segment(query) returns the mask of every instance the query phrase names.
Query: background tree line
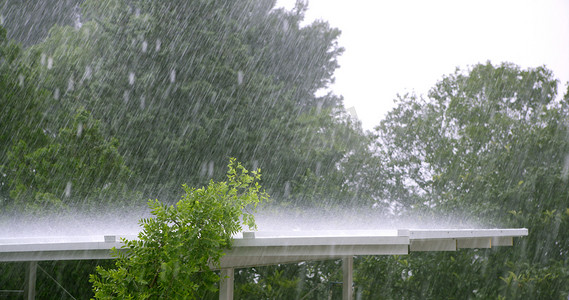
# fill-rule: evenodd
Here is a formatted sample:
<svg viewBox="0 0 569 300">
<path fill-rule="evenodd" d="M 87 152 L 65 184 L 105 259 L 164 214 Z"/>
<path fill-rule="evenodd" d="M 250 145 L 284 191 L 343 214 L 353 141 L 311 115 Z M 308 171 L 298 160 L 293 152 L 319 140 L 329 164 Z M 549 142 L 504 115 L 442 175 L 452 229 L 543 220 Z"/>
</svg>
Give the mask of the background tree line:
<svg viewBox="0 0 569 300">
<path fill-rule="evenodd" d="M 198 187 L 223 177 L 228 157 L 235 157 L 251 169 L 262 168 L 264 185 L 276 210 L 331 209 L 346 207 L 371 207 L 389 216 L 463 216 L 484 226 L 528 227 L 531 235 L 516 242 L 515 247 L 486 250 L 464 250 L 454 253 L 413 253 L 406 257 L 356 257 L 356 291 L 363 299 L 522 298 L 566 299 L 569 292 L 567 263 L 569 208 L 567 182 L 569 175 L 568 92 L 561 98 L 556 77 L 544 67 L 523 69 L 513 64 L 479 64 L 443 77 L 426 95 L 400 95 L 395 107 L 373 131 L 367 133 L 345 112 L 340 95 L 316 93 L 331 85 L 342 49 L 337 42 L 340 31 L 321 21 L 301 26 L 307 5 L 300 0 L 292 11 L 275 8 L 275 1 L 205 1 L 87 0 L 60 2 L 57 7 L 8 0 L 1 5 L 5 26 L 0 35 L 0 209 L 4 215 L 19 213 L 40 215 L 52 211 L 100 208 L 121 209 L 155 197 L 172 204 L 181 197 L 181 184 Z M 329 282 L 341 281 L 338 262 L 330 261 L 245 269 L 236 272 L 236 295 L 240 298 L 321 299 L 337 292 Z M 63 276 L 59 279 L 79 297 L 92 297 L 87 276 L 98 262 L 45 262 L 43 267 L 59 274 L 77 274 L 86 281 L 78 284 L 75 276 Z M 14 286 L 20 276 L 17 264 L 1 264 L 0 286 Z M 38 286 L 51 295 L 62 292 L 47 279 Z M 33 17 L 41 11 L 50 11 L 45 19 Z"/>
</svg>

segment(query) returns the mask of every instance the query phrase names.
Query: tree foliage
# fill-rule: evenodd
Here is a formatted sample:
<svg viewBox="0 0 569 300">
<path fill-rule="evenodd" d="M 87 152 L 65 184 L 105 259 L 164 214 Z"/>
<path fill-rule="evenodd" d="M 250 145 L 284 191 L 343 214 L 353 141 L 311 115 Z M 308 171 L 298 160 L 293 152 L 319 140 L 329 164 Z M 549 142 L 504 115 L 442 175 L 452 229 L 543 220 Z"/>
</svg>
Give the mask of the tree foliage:
<svg viewBox="0 0 569 300">
<path fill-rule="evenodd" d="M 308 170 L 322 174 L 334 173 L 343 156 L 351 151 L 353 143 L 344 143 L 344 133 L 357 135 L 333 114 L 341 109 L 339 97 L 333 95 L 315 96 L 315 92 L 326 88 L 334 80 L 333 72 L 337 67 L 337 57 L 343 50 L 336 41 L 340 32 L 323 22 L 300 26 L 306 6 L 300 2 L 292 12 L 274 8 L 274 1 L 129 1 L 110 0 L 106 1 L 85 1 L 82 7 L 84 22 L 81 28 L 54 27 L 46 41 L 31 48 L 29 57 L 40 69 L 46 86 L 58 94 L 65 105 L 84 107 L 100 120 L 106 136 L 121 137 L 119 150 L 132 170 L 139 174 L 139 187 L 157 196 L 184 182 L 200 185 L 212 178 L 219 178 L 224 161 L 231 155 L 250 165 L 275 170 L 266 177 L 266 186 L 273 194 L 282 195 L 287 182 L 295 186 L 306 180 Z M 41 57 L 53 58 L 52 66 L 40 66 Z"/>
<path fill-rule="evenodd" d="M 493 65 L 489 63 L 475 65 L 471 69 L 446 76 L 430 91 L 426 99 L 407 94 L 400 98 L 397 106 L 376 129 L 378 156 L 387 162 L 384 166 L 390 180 L 383 183 L 383 193 L 399 204 L 400 209 L 412 215 L 424 213 L 452 217 L 484 226 L 529 227 L 530 236 L 521 239 L 511 248 L 479 252 L 469 251 L 453 257 L 452 265 L 441 264 L 449 259 L 447 254 L 415 255 L 407 272 L 411 275 L 396 282 L 412 292 L 410 298 L 440 298 L 452 293 L 448 288 L 454 279 L 443 276 L 432 277 L 434 266 L 444 266 L 440 274 L 458 267 L 456 275 L 460 282 L 470 282 L 460 290 L 466 293 L 457 298 L 481 297 L 486 298 L 509 297 L 545 298 L 552 299 L 567 297 L 568 290 L 563 284 L 567 279 L 567 268 L 563 257 L 568 250 L 566 241 L 569 218 L 567 214 L 567 155 L 569 148 L 567 114 L 569 106 L 566 96 L 560 100 L 557 96 L 557 82 L 550 71 L 543 67 L 523 70 L 512 64 Z"/>
<path fill-rule="evenodd" d="M 44 146 L 40 147 L 29 146 L 24 140 L 20 140 L 8 151 L 6 163 L 3 167 L 7 180 L 7 184 L 10 188 L 9 193 L 12 203 L 5 204 L 13 209 L 38 212 L 57 211 L 73 206 L 78 209 L 81 205 L 89 205 L 94 198 L 118 204 L 121 200 L 115 198 L 118 193 L 122 192 L 131 174 L 117 150 L 118 141 L 115 139 L 108 141 L 100 134 L 98 121 L 92 118 L 88 112 L 82 111 L 76 115 L 70 128 L 62 128 L 58 134 L 53 137 L 46 137 L 50 142 Z M 105 199 L 105 196 L 113 199 Z"/>
<path fill-rule="evenodd" d="M 156 200 L 148 202 L 154 217 L 141 220 L 142 229 L 137 240 L 124 240 L 126 253 L 115 249 L 116 269 L 97 268 L 97 274 L 91 276 L 96 299 L 159 299 L 178 298 L 191 299 L 202 298 L 206 293 L 215 291 L 219 277 L 211 268 L 218 266 L 225 250 L 231 247 L 232 236 L 242 230 L 241 221 L 251 229 L 255 228 L 254 217 L 251 210 L 268 197 L 259 184 L 260 170 L 250 172 L 232 158 L 228 166 L 227 181 L 221 182 L 211 181 L 206 188 L 195 189 L 184 185 L 185 194 L 177 204 L 169 206 Z"/>
</svg>

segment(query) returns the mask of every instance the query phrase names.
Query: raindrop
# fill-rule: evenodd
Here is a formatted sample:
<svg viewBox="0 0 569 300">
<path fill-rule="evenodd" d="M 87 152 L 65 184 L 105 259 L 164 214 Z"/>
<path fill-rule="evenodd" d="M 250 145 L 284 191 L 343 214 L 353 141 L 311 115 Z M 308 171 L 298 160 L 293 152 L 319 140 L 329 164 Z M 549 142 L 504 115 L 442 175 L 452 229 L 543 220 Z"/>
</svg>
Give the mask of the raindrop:
<svg viewBox="0 0 569 300">
<path fill-rule="evenodd" d="M 188 125 L 184 127 L 182 134 L 182 136 L 186 136 L 187 133 L 189 129 L 190 125 Z"/>
<path fill-rule="evenodd" d="M 213 177 L 214 171 L 214 162 L 212 161 L 210 161 L 208 165 L 208 177 L 211 178 Z"/>
<path fill-rule="evenodd" d="M 91 79 L 92 72 L 92 68 L 90 66 L 86 66 L 85 71 L 83 78 L 83 79 L 87 79 L 87 80 Z"/>
<path fill-rule="evenodd" d="M 127 90 L 125 90 L 123 94 L 123 99 L 125 104 L 128 103 L 130 95 L 130 92 Z"/>
<path fill-rule="evenodd" d="M 285 182 L 284 191 L 284 197 L 289 197 L 290 193 L 291 185 L 290 187 L 290 182 L 288 181 Z"/>
<path fill-rule="evenodd" d="M 143 41 L 142 44 L 142 52 L 145 53 L 146 53 L 148 44 L 146 41 Z"/>
<path fill-rule="evenodd" d="M 156 42 L 155 50 L 158 52 L 160 50 L 161 46 L 161 40 L 159 39 L 157 39 Z"/>
<path fill-rule="evenodd" d="M 83 123 L 79 123 L 77 127 L 77 137 L 81 137 L 83 129 Z"/>
<path fill-rule="evenodd" d="M 289 30 L 289 25 L 288 20 L 285 19 L 283 22 L 282 27 L 285 32 Z"/>
<path fill-rule="evenodd" d="M 562 177 L 565 181 L 566 180 L 569 178 L 569 155 L 567 155 L 566 157 L 565 155 L 564 165 L 562 171 Z"/>
<path fill-rule="evenodd" d="M 19 85 L 21 87 L 23 87 L 24 83 L 24 79 L 25 79 L 23 75 L 21 74 L 18 75 Z"/>
<path fill-rule="evenodd" d="M 143 109 L 145 108 L 145 97 L 146 96 L 142 95 L 140 101 L 140 108 Z"/>
<path fill-rule="evenodd" d="M 41 55 L 40 62 L 42 66 L 46 64 L 46 60 L 47 58 L 45 53 L 42 53 Z"/>
<path fill-rule="evenodd" d="M 0 15 L 0 25 L 4 25 L 5 18 L 4 15 Z"/>
<path fill-rule="evenodd" d="M 74 89 L 74 80 L 72 76 L 71 76 L 68 81 L 67 91 L 73 91 Z"/>
<path fill-rule="evenodd" d="M 201 104 L 200 102 L 197 102 L 194 107 L 192 111 L 193 116 L 194 115 L 198 115 L 197 114 L 200 108 Z"/>
<path fill-rule="evenodd" d="M 251 169 L 256 170 L 258 169 L 259 162 L 258 160 L 254 160 L 252 166 L 254 167 Z"/>
<path fill-rule="evenodd" d="M 356 110 L 354 106 L 353 106 L 349 108 L 348 107 L 347 111 L 349 115 L 350 115 L 353 120 L 358 120 L 358 116 Z M 320 108 L 322 105 L 323 104 L 319 104 Z"/>
<path fill-rule="evenodd" d="M 60 91 L 59 88 L 56 88 L 54 91 L 53 96 L 55 100 L 59 100 L 60 95 Z"/>
<path fill-rule="evenodd" d="M 317 113 L 320 114 L 322 109 L 323 103 L 323 101 L 319 101 L 317 104 Z"/>
<path fill-rule="evenodd" d="M 76 5 L 73 10 L 74 22 L 74 28 L 76 29 L 80 29 L 82 26 L 83 25 L 81 21 L 81 14 L 80 10 L 79 5 Z"/>
<path fill-rule="evenodd" d="M 237 77 L 238 85 L 241 85 L 243 82 L 243 73 L 242 71 L 238 71 Z"/>
<path fill-rule="evenodd" d="M 47 60 L 47 68 L 50 69 L 53 67 L 53 58 L 51 57 L 50 56 Z"/>
<path fill-rule="evenodd" d="M 175 82 L 176 78 L 176 72 L 173 68 L 170 73 L 170 82 L 173 83 Z"/>
<path fill-rule="evenodd" d="M 130 86 L 131 85 L 133 85 L 135 80 L 135 76 L 134 72 L 130 72 L 128 78 Z"/>
<path fill-rule="evenodd" d="M 318 177 L 320 175 L 321 167 L 321 162 L 317 162 L 316 165 L 315 172 Z"/>
<path fill-rule="evenodd" d="M 140 16 L 140 8 L 136 8 L 135 11 L 135 16 L 138 17 Z"/>
<path fill-rule="evenodd" d="M 65 188 L 65 195 L 66 197 L 70 197 L 71 194 L 72 184 L 70 181 L 68 181 Z"/>
<path fill-rule="evenodd" d="M 207 171 L 207 162 L 205 161 L 203 161 L 201 165 L 200 174 L 201 177 L 204 177 L 206 175 Z"/>
</svg>

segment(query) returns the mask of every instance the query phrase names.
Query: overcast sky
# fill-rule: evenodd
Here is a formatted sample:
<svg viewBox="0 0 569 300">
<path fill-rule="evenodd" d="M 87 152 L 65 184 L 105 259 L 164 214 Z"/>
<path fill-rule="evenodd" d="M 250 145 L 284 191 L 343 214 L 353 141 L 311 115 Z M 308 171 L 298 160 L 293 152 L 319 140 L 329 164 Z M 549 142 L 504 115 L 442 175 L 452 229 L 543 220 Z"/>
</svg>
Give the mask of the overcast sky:
<svg viewBox="0 0 569 300">
<path fill-rule="evenodd" d="M 569 76 L 569 0 L 478 0 L 474 1 L 444 0 L 429 1 L 425 0 L 404 0 L 392 1 L 370 0 L 310 0 L 306 20 L 322 19 L 343 31 L 339 42 L 346 50 L 339 61 L 341 66 L 336 72 L 336 84 L 331 88 L 336 94 L 343 95 L 346 108 L 354 107 L 365 129 L 370 129 L 378 124 L 392 107 L 397 93 L 414 92 L 424 94 L 445 74 L 452 73 L 457 66 L 463 68 L 490 60 L 494 65 L 507 60 L 524 68 L 546 65 L 562 83 L 559 90 L 564 94 Z M 278 0 L 277 6 L 293 8 L 295 0 Z"/>
</svg>

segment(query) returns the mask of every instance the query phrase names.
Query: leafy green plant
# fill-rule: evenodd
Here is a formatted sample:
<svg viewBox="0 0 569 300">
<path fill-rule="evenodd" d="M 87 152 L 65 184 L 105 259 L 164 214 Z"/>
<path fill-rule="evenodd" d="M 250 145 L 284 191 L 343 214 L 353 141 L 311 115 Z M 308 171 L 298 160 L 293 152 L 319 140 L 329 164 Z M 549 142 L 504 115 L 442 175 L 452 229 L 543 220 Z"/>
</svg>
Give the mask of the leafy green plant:
<svg viewBox="0 0 569 300">
<path fill-rule="evenodd" d="M 97 273 L 90 276 L 96 299 L 120 298 L 125 299 L 163 299 L 172 298 L 193 299 L 203 297 L 206 293 L 215 291 L 219 277 L 211 268 L 218 266 L 225 250 L 231 247 L 232 236 L 242 230 L 242 224 L 252 229 L 256 228 L 253 212 L 259 202 L 266 200 L 268 196 L 261 188 L 259 181 L 261 177 L 260 170 L 249 172 L 232 157 L 228 166 L 227 181 L 221 182 L 210 181 L 208 186 L 196 189 L 183 185 L 185 194 L 177 204 L 168 206 L 156 200 L 150 200 L 148 204 L 154 217 L 140 220 L 143 229 L 136 240 L 124 240 L 123 252 L 113 248 L 113 255 L 117 258 L 115 269 L 105 269 L 97 266 Z"/>
</svg>

